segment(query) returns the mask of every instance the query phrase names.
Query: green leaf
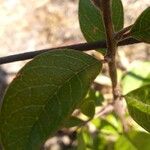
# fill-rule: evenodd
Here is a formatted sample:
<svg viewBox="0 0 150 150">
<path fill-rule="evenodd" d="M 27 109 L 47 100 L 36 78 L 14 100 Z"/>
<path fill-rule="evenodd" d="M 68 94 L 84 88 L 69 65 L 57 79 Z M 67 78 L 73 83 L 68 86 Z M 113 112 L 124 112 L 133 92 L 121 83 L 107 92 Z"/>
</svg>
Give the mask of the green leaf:
<svg viewBox="0 0 150 150">
<path fill-rule="evenodd" d="M 104 119 L 101 119 L 101 124 L 100 128 L 102 133 L 107 134 L 111 134 L 115 136 L 118 136 L 118 133 L 121 132 L 121 126 L 119 120 L 115 117 L 116 116 L 111 114 L 109 115 Z"/>
<path fill-rule="evenodd" d="M 121 81 L 122 88 L 123 92 L 123 94 L 127 94 L 127 93 L 144 85 L 149 84 L 150 84 L 150 62 L 144 62 L 138 61 L 134 61 L 129 67 L 127 72 L 123 77 Z"/>
<path fill-rule="evenodd" d="M 145 86 L 144 86 L 129 93 L 125 96 L 126 101 L 128 106 L 129 113 L 134 120 L 142 127 L 149 132 L 150 132 L 150 84 Z"/>
<path fill-rule="evenodd" d="M 82 103 L 80 108 L 82 113 L 89 117 L 89 118 L 93 118 L 93 117 L 95 113 L 95 102 L 91 100 L 88 98 L 86 99 L 85 99 L 83 103 Z"/>
<path fill-rule="evenodd" d="M 122 132 L 122 127 L 120 126 L 122 126 L 120 122 L 115 116 L 116 115 L 111 114 L 102 119 L 101 117 L 101 119 L 97 118 L 92 120 L 93 125 L 99 130 L 101 131 L 101 133 L 105 134 L 109 134 L 118 135 L 118 133 Z"/>
<path fill-rule="evenodd" d="M 81 30 L 84 36 L 87 41 L 88 42 L 92 42 L 102 40 L 106 39 L 105 38 L 105 30 L 104 28 L 102 16 L 100 11 L 94 6 L 90 0 L 80 0 L 79 3 L 79 12 L 78 10 L 79 16 L 79 21 Z M 112 15 L 115 31 L 119 31 L 120 30 L 123 28 L 124 20 L 123 8 L 121 0 L 112 0 Z M 106 51 L 104 50 L 99 50 L 104 53 Z"/>
<path fill-rule="evenodd" d="M 122 2 L 121 0 L 112 0 L 112 18 L 114 26 L 114 29 L 116 32 L 122 29 L 124 25 L 124 14 Z"/>
<path fill-rule="evenodd" d="M 82 120 L 76 117 L 72 116 L 68 119 L 67 120 L 66 122 L 65 120 L 65 124 L 63 126 L 67 128 L 69 128 L 77 126 L 82 126 L 80 125 L 84 124 L 85 121 Z"/>
<path fill-rule="evenodd" d="M 95 114 L 95 108 L 96 106 L 100 106 L 102 102 L 104 99 L 103 95 L 98 91 L 96 91 L 92 89 L 90 89 L 86 97 L 83 101 L 81 105 L 80 104 L 79 108 L 83 114 L 90 118 L 93 118 Z"/>
<path fill-rule="evenodd" d="M 150 143 L 149 145 L 150 139 L 150 134 L 148 134 L 144 132 L 143 132 L 132 131 L 132 132 L 127 133 L 129 134 L 125 134 L 121 136 L 120 137 L 117 141 L 115 145 L 115 150 L 120 150 L 121 147 L 121 150 L 149 150 L 150 148 Z"/>
<path fill-rule="evenodd" d="M 64 49 L 62 50 L 56 50 L 45 53 L 38 56 L 24 66 L 10 85 L 5 94 L 1 110 L 0 117 L 0 126 L 1 138 L 4 148 L 8 150 L 35 150 L 40 149 L 41 144 L 49 137 L 47 136 L 52 136 L 63 124 L 72 113 L 75 108 L 79 105 L 85 96 L 91 84 L 94 79 L 98 74 L 102 66 L 100 62 L 94 58 L 82 52 L 71 50 Z"/>
<path fill-rule="evenodd" d="M 79 131 L 77 136 L 78 142 L 77 150 L 91 150 L 93 145 L 93 140 L 92 136 L 89 131 L 86 127 L 82 127 L 84 128 L 80 128 L 82 129 Z"/>
<path fill-rule="evenodd" d="M 93 150 L 107 150 L 107 144 L 111 145 L 110 144 L 106 139 L 106 136 L 105 136 L 100 133 L 98 135 L 94 136 L 93 141 Z"/>
<path fill-rule="evenodd" d="M 86 150 L 86 144 L 84 140 L 82 132 L 80 131 L 77 136 L 78 145 L 77 146 L 77 150 Z"/>
<path fill-rule="evenodd" d="M 101 92 L 100 94 L 100 92 L 96 90 L 90 89 L 89 94 L 88 92 L 88 97 L 89 99 L 94 101 L 96 106 L 100 106 L 104 100 L 104 98 L 102 94 Z"/>
<path fill-rule="evenodd" d="M 150 43 L 150 7 L 147 8 L 147 9 L 142 12 L 142 13 L 138 18 L 134 24 L 131 30 L 131 35 L 135 38 L 139 40 L 143 41 L 147 43 Z"/>
</svg>

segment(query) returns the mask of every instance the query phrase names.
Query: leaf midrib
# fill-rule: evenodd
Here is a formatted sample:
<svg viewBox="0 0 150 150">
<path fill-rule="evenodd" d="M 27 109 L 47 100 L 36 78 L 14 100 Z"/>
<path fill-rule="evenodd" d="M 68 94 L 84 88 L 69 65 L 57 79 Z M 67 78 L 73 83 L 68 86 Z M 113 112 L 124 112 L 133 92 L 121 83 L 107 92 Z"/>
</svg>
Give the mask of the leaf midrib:
<svg viewBox="0 0 150 150">
<path fill-rule="evenodd" d="M 138 100 L 134 98 L 132 97 L 134 96 L 127 96 L 127 101 L 128 105 L 134 107 L 143 112 L 148 114 L 149 116 L 150 114 L 150 112 L 147 111 L 147 108 L 150 108 L 150 105 L 148 104 L 143 103 L 143 102 Z M 142 106 L 142 107 L 141 108 L 141 106 Z"/>
<path fill-rule="evenodd" d="M 68 82 L 75 76 L 75 74 L 72 75 L 69 79 L 63 83 L 53 95 L 53 96 L 50 97 L 50 98 L 48 98 L 50 101 L 56 95 L 56 93 L 58 93 L 58 92 Z M 89 67 L 93 66 L 98 63 L 98 61 L 93 63 L 93 64 L 85 66 L 87 66 L 82 68 L 81 70 L 79 70 L 79 72 L 76 73 L 76 75 L 80 74 L 83 70 L 86 70 Z M 39 122 L 39 119 L 38 120 L 36 120 L 36 122 L 32 125 L 31 130 L 29 134 L 30 134 L 28 138 L 28 140 L 30 140 L 32 136 L 31 134 L 32 132 L 31 132 L 36 123 Z M 44 107 L 42 108 L 45 109 L 45 107 L 47 106 L 47 103 L 49 102 L 48 100 Z M 40 116 L 41 115 L 41 113 L 38 113 L 39 114 L 38 116 Z M 41 111 L 41 110 L 40 110 Z M 39 117 L 38 117 L 39 118 Z M 63 121 L 63 120 L 62 121 Z M 60 123 L 61 124 L 61 123 Z M 28 144 L 28 143 L 27 144 Z"/>
</svg>

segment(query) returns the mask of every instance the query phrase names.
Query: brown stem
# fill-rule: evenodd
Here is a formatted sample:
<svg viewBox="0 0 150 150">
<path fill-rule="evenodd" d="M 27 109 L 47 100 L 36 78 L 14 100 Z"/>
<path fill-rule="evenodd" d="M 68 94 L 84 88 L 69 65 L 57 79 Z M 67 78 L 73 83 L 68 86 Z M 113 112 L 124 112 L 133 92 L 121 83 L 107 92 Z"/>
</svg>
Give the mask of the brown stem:
<svg viewBox="0 0 150 150">
<path fill-rule="evenodd" d="M 102 9 L 103 19 L 105 27 L 106 34 L 107 48 L 107 56 L 111 58 L 112 60 L 114 56 L 115 56 L 117 44 L 116 39 L 115 41 L 113 34 L 114 36 L 114 31 L 112 21 L 111 11 L 110 0 L 102 0 Z"/>
<path fill-rule="evenodd" d="M 105 27 L 107 42 L 107 55 L 106 53 L 105 59 L 109 60 L 108 67 L 109 65 L 109 72 L 112 83 L 112 89 L 113 95 L 113 99 L 116 100 L 118 96 L 117 79 L 116 62 L 116 55 L 117 45 L 117 41 L 114 37 L 114 32 L 115 34 L 112 21 L 111 6 L 110 0 L 103 0 L 101 1 L 102 7 L 102 9 L 103 19 Z"/>
<path fill-rule="evenodd" d="M 105 28 L 107 40 L 107 50 L 106 59 L 107 59 L 111 60 L 108 63 L 109 68 L 109 72 L 112 83 L 112 90 L 113 96 L 114 110 L 119 117 L 122 123 L 124 131 L 127 131 L 127 125 L 126 123 L 124 109 L 121 107 L 123 103 L 123 101 L 121 101 L 120 93 L 118 88 L 117 77 L 116 59 L 117 43 L 120 38 L 120 34 L 121 35 L 121 39 L 124 34 L 124 33 L 128 32 L 127 34 L 129 33 L 128 31 L 130 30 L 132 26 L 129 26 L 129 27 L 122 30 L 117 34 L 118 38 L 117 36 L 118 39 L 116 39 L 114 32 L 112 20 L 111 9 L 111 5 L 110 0 L 101 0 L 102 4 L 102 9 L 103 17 Z"/>
</svg>

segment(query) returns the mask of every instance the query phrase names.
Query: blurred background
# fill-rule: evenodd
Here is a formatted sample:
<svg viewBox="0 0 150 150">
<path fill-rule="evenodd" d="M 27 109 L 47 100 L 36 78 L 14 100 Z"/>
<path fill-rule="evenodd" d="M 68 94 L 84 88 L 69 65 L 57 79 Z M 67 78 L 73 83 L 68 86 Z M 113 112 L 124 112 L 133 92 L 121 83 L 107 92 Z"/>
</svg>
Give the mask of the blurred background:
<svg viewBox="0 0 150 150">
<path fill-rule="evenodd" d="M 78 18 L 78 0 L 0 0 L 0 57 L 25 52 L 58 46 L 73 44 L 81 42 L 85 42 L 79 27 Z M 132 67 L 141 65 L 141 62 L 150 60 L 150 46 L 146 44 L 138 44 L 136 45 L 121 47 L 118 53 L 118 66 L 120 66 L 120 71 L 125 70 Z M 124 6 L 125 14 L 125 26 L 132 24 L 140 13 L 146 8 L 150 5 L 150 0 L 122 0 Z M 2 95 L 3 91 L 13 78 L 17 72 L 27 61 L 22 61 L 9 64 L 2 65 L 0 68 L 0 95 Z M 74 133 L 66 131 L 67 132 L 60 132 L 58 137 L 54 140 L 55 145 L 52 141 L 47 144 L 47 149 L 56 149 L 56 150 L 63 149 L 70 149 L 66 147 L 62 148 L 64 143 L 71 145 L 71 140 L 75 141 L 76 137 Z M 104 92 L 110 85 L 110 81 L 108 77 L 104 75 L 103 78 L 98 79 L 98 83 L 105 86 Z M 53 148 L 49 146 L 51 144 L 56 146 L 56 148 Z M 109 93 L 110 92 L 106 92 L 106 99 Z M 134 62 L 138 60 L 138 65 Z M 63 139 L 61 142 L 57 139 Z M 103 81 L 104 77 L 106 82 Z"/>
<path fill-rule="evenodd" d="M 49 48 L 54 46 L 58 46 L 70 44 L 74 43 L 83 42 L 84 39 L 80 31 L 78 20 L 78 0 L 27 0 L 29 1 L 23 0 L 0 0 L 0 57 L 8 55 L 13 54 L 45 48 Z M 134 22 L 137 17 L 144 9 L 150 5 L 148 0 L 122 0 L 124 5 L 125 15 L 125 26 L 129 25 Z M 135 48 L 129 47 L 130 49 L 129 51 L 127 46 L 125 49 L 130 60 L 129 61 L 136 59 L 147 59 L 150 50 L 148 46 L 139 45 Z M 2 66 L 10 72 L 16 72 L 21 66 L 25 62 L 21 62 L 17 63 L 11 64 Z"/>
</svg>

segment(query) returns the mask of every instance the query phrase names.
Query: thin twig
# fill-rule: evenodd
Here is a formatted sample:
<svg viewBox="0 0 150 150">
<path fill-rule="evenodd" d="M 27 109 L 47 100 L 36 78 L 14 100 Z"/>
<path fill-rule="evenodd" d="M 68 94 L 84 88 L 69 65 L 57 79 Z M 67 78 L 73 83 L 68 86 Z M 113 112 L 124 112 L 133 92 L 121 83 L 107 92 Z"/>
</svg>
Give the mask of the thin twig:
<svg viewBox="0 0 150 150">
<path fill-rule="evenodd" d="M 126 39 L 131 37 L 131 32 L 128 32 L 122 35 L 122 39 Z"/>
<path fill-rule="evenodd" d="M 102 117 L 107 115 L 113 112 L 114 108 L 114 107 L 112 103 L 108 103 L 105 107 L 104 105 L 101 110 L 96 113 L 95 117 Z"/>
<path fill-rule="evenodd" d="M 133 26 L 134 25 L 129 25 L 131 26 L 128 26 L 119 31 L 120 32 L 115 33 L 114 37 L 115 39 L 120 41 L 120 40 L 124 39 L 123 36 L 124 34 L 130 31 Z"/>
<path fill-rule="evenodd" d="M 18 54 L 2 57 L 0 57 L 0 65 L 8 63 L 11 63 L 17 61 L 21 61 L 31 59 L 38 55 L 48 51 L 59 49 L 63 49 L 68 48 L 80 51 L 86 51 L 94 49 L 105 48 L 106 48 L 106 41 L 96 41 L 98 42 L 88 43 L 81 43 L 73 45 L 58 47 L 51 48 L 39 50 L 28 52 Z M 137 39 L 129 38 L 119 42 L 118 45 L 121 46 L 132 44 L 140 43 L 142 41 L 135 40 Z"/>
</svg>

